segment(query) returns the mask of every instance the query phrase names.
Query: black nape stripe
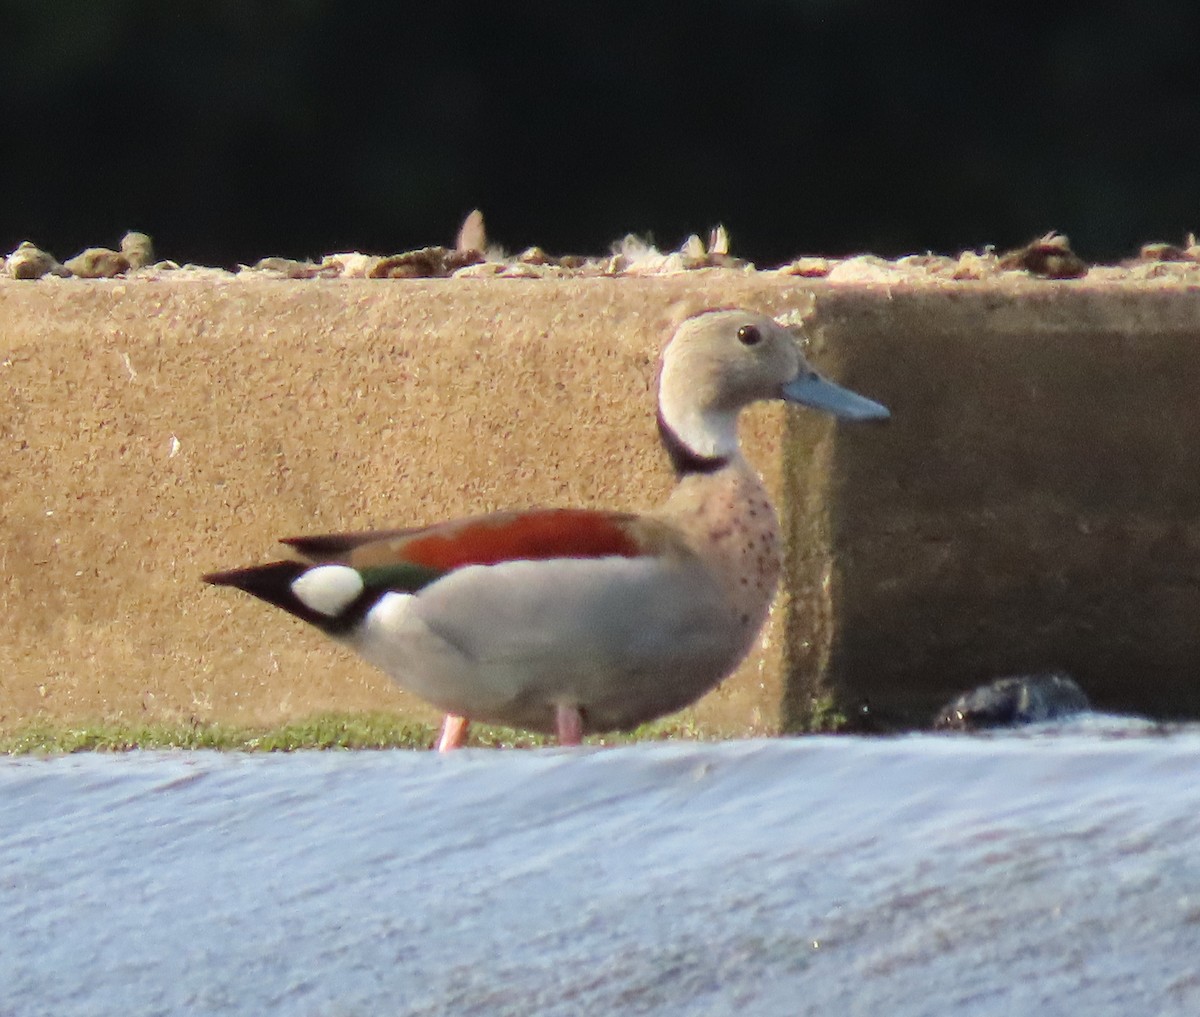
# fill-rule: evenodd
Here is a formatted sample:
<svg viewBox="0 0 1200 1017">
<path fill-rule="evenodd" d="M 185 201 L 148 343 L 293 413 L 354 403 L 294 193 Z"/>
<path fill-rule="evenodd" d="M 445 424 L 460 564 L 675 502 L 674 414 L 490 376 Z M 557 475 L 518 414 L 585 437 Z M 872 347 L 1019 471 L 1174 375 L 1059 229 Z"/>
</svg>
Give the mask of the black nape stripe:
<svg viewBox="0 0 1200 1017">
<path fill-rule="evenodd" d="M 665 421 L 660 410 L 657 417 L 657 423 L 660 437 L 676 474 L 681 477 L 692 474 L 707 474 L 716 472 L 728 465 L 728 458 L 718 456 L 712 457 L 700 455 L 686 445 Z"/>
</svg>

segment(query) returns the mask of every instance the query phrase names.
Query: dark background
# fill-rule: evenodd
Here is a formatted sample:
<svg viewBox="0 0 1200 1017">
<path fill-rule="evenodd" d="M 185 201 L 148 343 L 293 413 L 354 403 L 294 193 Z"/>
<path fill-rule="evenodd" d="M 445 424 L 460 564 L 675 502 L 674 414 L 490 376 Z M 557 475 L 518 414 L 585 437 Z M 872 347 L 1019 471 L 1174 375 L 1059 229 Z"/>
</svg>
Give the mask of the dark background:
<svg viewBox="0 0 1200 1017">
<path fill-rule="evenodd" d="M 148 231 L 163 257 L 225 266 L 271 254 L 305 258 L 350 248 L 382 253 L 451 241 L 465 212 L 483 207 L 492 238 L 513 250 L 536 242 L 554 252 L 600 253 L 625 232 L 637 231 L 668 248 L 720 221 L 731 230 L 734 252 L 767 266 L 801 253 L 902 253 L 1016 245 L 1055 227 L 1089 260 L 1131 255 L 1142 240 L 1177 241 L 1200 223 L 1200 5 L 1193 0 L 971 4 L 892 0 L 698 0 L 694 2 L 409 2 L 114 0 L 50 3 L 4 0 L 0 4 L 0 244 L 6 252 L 27 237 L 65 259 L 88 245 L 114 245 L 126 228 Z"/>
</svg>

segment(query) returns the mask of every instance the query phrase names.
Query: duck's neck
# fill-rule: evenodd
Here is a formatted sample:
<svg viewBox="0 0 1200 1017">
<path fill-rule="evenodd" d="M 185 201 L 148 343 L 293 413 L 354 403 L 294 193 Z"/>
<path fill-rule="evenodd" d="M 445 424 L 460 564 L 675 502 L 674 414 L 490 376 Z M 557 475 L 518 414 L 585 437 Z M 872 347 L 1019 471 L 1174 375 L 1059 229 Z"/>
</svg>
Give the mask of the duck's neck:
<svg viewBox="0 0 1200 1017">
<path fill-rule="evenodd" d="M 677 476 L 681 478 L 695 474 L 710 474 L 729 466 L 730 457 L 718 454 L 704 454 L 685 441 L 666 421 L 660 411 L 657 422 L 661 441 Z"/>
<path fill-rule="evenodd" d="M 737 412 L 701 408 L 690 402 L 673 400 L 664 391 L 660 396 L 657 421 L 661 439 L 678 476 L 685 476 L 691 473 L 712 473 L 741 458 L 737 426 Z"/>
</svg>

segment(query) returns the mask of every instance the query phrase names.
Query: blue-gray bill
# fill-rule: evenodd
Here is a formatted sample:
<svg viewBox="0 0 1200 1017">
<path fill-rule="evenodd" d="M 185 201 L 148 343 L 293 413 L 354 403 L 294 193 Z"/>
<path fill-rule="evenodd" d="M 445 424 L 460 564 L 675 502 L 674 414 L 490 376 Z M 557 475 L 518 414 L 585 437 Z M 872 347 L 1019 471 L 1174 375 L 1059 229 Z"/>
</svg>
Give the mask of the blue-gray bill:
<svg viewBox="0 0 1200 1017">
<path fill-rule="evenodd" d="M 853 421 L 884 420 L 890 417 L 890 411 L 883 405 L 827 380 L 815 372 L 810 372 L 784 385 L 782 392 L 786 400 L 815 409 L 830 413 L 839 418 Z"/>
</svg>

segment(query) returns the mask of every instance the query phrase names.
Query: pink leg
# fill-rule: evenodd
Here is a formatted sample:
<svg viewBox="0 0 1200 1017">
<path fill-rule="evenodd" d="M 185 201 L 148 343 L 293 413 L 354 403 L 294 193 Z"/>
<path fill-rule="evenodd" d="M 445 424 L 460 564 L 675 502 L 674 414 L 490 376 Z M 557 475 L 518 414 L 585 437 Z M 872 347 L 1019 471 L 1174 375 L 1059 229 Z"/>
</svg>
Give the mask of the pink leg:
<svg viewBox="0 0 1200 1017">
<path fill-rule="evenodd" d="M 560 745 L 569 746 L 580 745 L 582 738 L 582 717 L 578 708 L 559 704 L 556 708 L 556 727 L 558 740 Z"/>
<path fill-rule="evenodd" d="M 465 745 L 469 728 L 469 720 L 465 717 L 447 713 L 444 718 L 437 745 L 437 751 L 443 753 L 460 748 Z"/>
</svg>

